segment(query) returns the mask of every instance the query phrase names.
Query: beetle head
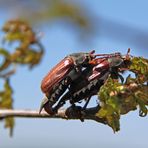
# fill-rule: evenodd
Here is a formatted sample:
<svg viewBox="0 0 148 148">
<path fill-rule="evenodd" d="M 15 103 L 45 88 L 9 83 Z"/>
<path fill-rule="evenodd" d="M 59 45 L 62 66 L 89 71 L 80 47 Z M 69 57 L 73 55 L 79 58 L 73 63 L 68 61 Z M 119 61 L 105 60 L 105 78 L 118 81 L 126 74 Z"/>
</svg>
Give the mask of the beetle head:
<svg viewBox="0 0 148 148">
<path fill-rule="evenodd" d="M 89 52 L 82 52 L 70 54 L 69 57 L 72 58 L 73 61 L 76 66 L 80 66 L 80 65 L 84 66 L 89 64 L 89 60 L 90 61 L 96 57 L 94 54 L 95 52 L 95 50 L 93 50 Z"/>
<path fill-rule="evenodd" d="M 73 60 L 77 66 L 78 65 L 87 66 L 91 60 L 95 59 L 96 55 L 94 55 L 95 51 L 96 50 L 93 50 L 91 51 L 87 53 L 88 52 L 84 53 L 83 52 L 81 53 L 76 53 L 71 55 L 71 56 L 73 59 Z"/>
<path fill-rule="evenodd" d="M 124 68 L 129 68 L 127 67 L 131 64 L 131 60 L 132 56 L 128 53 L 130 53 L 130 48 L 129 48 L 126 55 L 123 55 L 119 54 L 121 55 L 116 55 L 108 59 L 109 62 L 111 67 Z"/>
<path fill-rule="evenodd" d="M 133 57 L 129 54 L 130 52 L 130 48 L 129 48 L 126 55 L 120 55 L 122 54 L 118 52 L 110 54 L 94 54 L 94 52 L 91 53 L 90 51 L 90 55 L 93 57 L 92 60 L 89 61 L 89 64 L 93 65 L 97 65 L 98 64 L 103 60 L 107 60 L 109 63 L 111 68 L 112 67 L 118 67 L 116 68 L 124 67 L 128 67 L 128 66 L 131 62 L 131 57 Z M 97 57 L 99 58 L 96 58 Z"/>
</svg>

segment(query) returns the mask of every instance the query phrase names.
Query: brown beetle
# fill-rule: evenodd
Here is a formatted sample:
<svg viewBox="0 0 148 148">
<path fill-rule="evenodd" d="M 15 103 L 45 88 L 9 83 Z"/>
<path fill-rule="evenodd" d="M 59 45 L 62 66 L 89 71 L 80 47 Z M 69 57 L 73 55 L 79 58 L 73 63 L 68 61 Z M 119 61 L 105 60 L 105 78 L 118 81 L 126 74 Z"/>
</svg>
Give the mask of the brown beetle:
<svg viewBox="0 0 148 148">
<path fill-rule="evenodd" d="M 49 71 L 47 75 L 43 78 L 41 85 L 41 89 L 43 93 L 44 93 L 46 97 L 45 98 L 42 102 L 40 110 L 41 111 L 43 107 L 47 112 L 51 114 L 52 112 L 52 106 L 57 102 L 59 98 L 65 91 L 68 87 L 69 84 L 80 76 L 81 74 L 82 67 L 86 67 L 88 66 L 90 61 L 96 57 L 94 54 L 95 51 L 93 50 L 92 52 L 86 53 L 80 52 L 82 53 L 74 53 L 70 55 L 69 55 L 59 62 L 54 68 Z M 48 102 L 48 106 L 47 104 Z"/>
<path fill-rule="evenodd" d="M 129 65 L 131 64 L 130 59 L 131 59 L 129 55 L 130 49 L 129 49 L 126 55 L 127 56 L 124 56 L 119 53 L 109 54 L 105 54 L 100 58 L 93 59 L 88 63 L 90 64 L 87 68 L 82 71 L 80 76 L 76 79 L 70 83 L 69 90 L 61 97 L 59 103 L 52 109 L 56 111 L 65 104 L 65 103 L 68 99 L 73 106 L 76 105 L 74 104 L 82 100 L 87 100 L 82 109 L 85 110 L 87 106 L 90 99 L 93 95 L 97 95 L 100 88 L 105 82 L 110 74 L 113 79 L 117 79 L 120 78 L 122 82 L 124 80 L 122 76 L 118 73 L 127 70 Z"/>
<path fill-rule="evenodd" d="M 78 53 L 72 54 L 68 56 L 65 58 L 51 70 L 43 80 L 41 86 L 42 90 L 45 94 L 46 96 L 42 103 L 41 109 L 44 108 L 47 113 L 51 114 L 57 111 L 64 104 L 66 100 L 70 100 L 72 104 L 86 98 L 88 102 L 92 95 L 96 95 L 99 89 L 104 83 L 107 77 L 110 73 L 113 73 L 116 77 L 116 78 L 120 75 L 117 75 L 120 67 L 124 67 L 123 63 L 124 64 L 128 56 L 129 50 L 125 58 L 119 53 L 107 54 L 102 54 L 94 55 L 94 51 L 93 51 L 89 53 Z M 54 108 L 53 106 L 58 100 L 61 96 L 62 96 L 62 97 L 57 105 Z M 63 96 L 62 95 L 66 91 L 67 87 L 70 90 Z M 87 101 L 83 108 L 85 109 L 88 103 Z M 103 56 L 99 58 L 95 57 L 98 56 Z"/>
</svg>

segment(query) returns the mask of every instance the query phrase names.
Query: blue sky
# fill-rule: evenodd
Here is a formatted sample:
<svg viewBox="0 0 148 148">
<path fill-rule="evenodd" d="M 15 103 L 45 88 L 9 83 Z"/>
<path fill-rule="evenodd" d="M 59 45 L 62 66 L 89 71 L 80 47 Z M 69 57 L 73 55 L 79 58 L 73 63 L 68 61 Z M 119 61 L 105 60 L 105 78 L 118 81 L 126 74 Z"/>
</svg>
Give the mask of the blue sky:
<svg viewBox="0 0 148 148">
<path fill-rule="evenodd" d="M 148 1 L 144 0 L 141 1 L 137 0 L 126 0 L 122 1 L 116 0 L 91 0 L 93 1 L 85 0 L 81 0 L 79 3 L 87 8 L 89 13 L 95 14 L 96 18 L 96 24 L 98 24 L 98 18 L 101 18 L 100 33 L 99 35 L 95 37 L 93 43 L 84 44 L 80 44 L 80 39 L 69 29 L 65 28 L 59 24 L 52 25 L 52 28 L 46 27 L 38 28 L 38 30 L 43 31 L 45 35 L 42 39 L 42 43 L 45 45 L 46 53 L 40 65 L 28 72 L 28 67 L 19 67 L 16 75 L 12 77 L 11 83 L 14 88 L 14 108 L 21 109 L 38 109 L 40 105 L 40 102 L 43 96 L 40 89 L 40 83 L 44 75 L 59 61 L 68 54 L 74 52 L 95 49 L 97 53 L 106 53 L 119 51 L 120 52 L 125 53 L 130 46 L 132 55 L 139 55 L 148 58 L 148 51 L 147 45 L 143 46 L 136 44 L 139 40 L 135 40 L 135 44 L 127 41 L 124 36 L 122 39 L 122 27 L 121 30 L 121 38 L 109 34 L 109 32 L 104 32 L 107 28 L 102 24 L 108 21 L 115 22 L 115 24 L 121 24 L 129 28 L 134 28 L 135 33 L 140 30 L 141 32 L 148 33 Z M 58 148 L 56 147 L 65 148 L 83 147 L 87 148 L 91 147 L 95 148 L 99 147 L 106 148 L 111 148 L 118 147 L 122 148 L 127 147 L 141 148 L 148 147 L 147 139 L 148 127 L 147 129 L 148 117 L 143 118 L 139 117 L 137 111 L 134 112 L 131 112 L 127 115 L 121 117 L 121 131 L 115 134 L 113 133 L 112 129 L 107 126 L 91 121 L 86 121 L 83 123 L 77 120 L 68 121 L 60 119 L 16 119 L 16 125 L 14 131 L 14 135 L 11 139 L 8 134 L 8 131 L 3 129 L 3 123 L 0 123 L 0 147 L 5 148 L 34 147 L 38 148 L 42 147 L 47 148 L 47 147 Z M 2 11 L 0 14 L 0 26 L 11 16 L 5 15 L 6 11 Z M 130 36 L 128 32 L 124 33 Z M 116 35 L 116 30 L 114 30 Z"/>
</svg>

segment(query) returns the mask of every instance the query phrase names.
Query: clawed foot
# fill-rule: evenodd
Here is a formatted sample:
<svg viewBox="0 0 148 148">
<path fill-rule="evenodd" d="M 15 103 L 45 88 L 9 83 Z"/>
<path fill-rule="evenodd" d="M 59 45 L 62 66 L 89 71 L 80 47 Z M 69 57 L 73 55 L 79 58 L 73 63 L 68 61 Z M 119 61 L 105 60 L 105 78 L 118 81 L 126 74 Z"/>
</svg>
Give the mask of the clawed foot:
<svg viewBox="0 0 148 148">
<path fill-rule="evenodd" d="M 74 105 L 70 106 L 68 109 L 67 107 L 66 113 L 67 117 L 73 119 L 79 119 L 83 122 L 84 122 L 83 113 L 82 114 L 83 110 L 81 106 L 77 106 Z"/>
</svg>

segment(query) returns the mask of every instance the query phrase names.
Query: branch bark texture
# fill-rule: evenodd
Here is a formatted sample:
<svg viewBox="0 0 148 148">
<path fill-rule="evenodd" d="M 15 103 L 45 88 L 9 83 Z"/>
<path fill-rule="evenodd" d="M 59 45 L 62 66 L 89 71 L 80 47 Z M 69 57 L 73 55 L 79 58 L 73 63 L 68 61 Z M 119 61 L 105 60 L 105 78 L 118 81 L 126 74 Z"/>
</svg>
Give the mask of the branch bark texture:
<svg viewBox="0 0 148 148">
<path fill-rule="evenodd" d="M 26 109 L 22 110 L 6 109 L 0 109 L 0 118 L 1 120 L 9 117 L 13 117 L 26 118 L 51 118 L 55 119 L 53 118 L 65 119 L 69 120 L 70 119 L 81 119 L 79 120 L 84 121 L 85 119 L 89 120 L 93 120 L 101 123 L 106 124 L 105 120 L 101 118 L 97 118 L 99 117 L 95 116 L 96 112 L 98 109 L 98 107 L 96 107 L 87 109 L 84 111 L 82 113 L 82 110 L 80 115 L 80 110 L 76 109 L 72 109 L 70 108 L 66 109 L 62 109 L 58 110 L 58 113 L 53 115 L 51 115 L 47 114 L 44 110 L 39 114 L 39 111 L 37 110 L 28 110 Z"/>
</svg>

